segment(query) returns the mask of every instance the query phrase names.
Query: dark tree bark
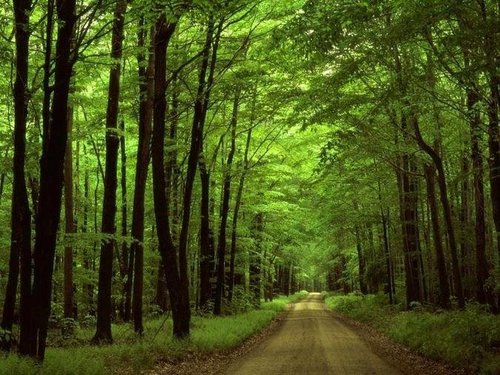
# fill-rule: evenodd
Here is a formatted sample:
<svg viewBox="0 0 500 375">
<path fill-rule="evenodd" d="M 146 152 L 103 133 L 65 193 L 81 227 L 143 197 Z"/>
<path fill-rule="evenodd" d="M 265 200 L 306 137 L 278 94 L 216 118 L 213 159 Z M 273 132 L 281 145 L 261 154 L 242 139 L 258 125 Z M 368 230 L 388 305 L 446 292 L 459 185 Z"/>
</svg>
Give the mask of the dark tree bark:
<svg viewBox="0 0 500 375">
<path fill-rule="evenodd" d="M 393 278 L 394 273 L 392 260 L 390 246 L 388 231 L 389 223 L 389 209 L 385 210 L 381 207 L 381 218 L 383 242 L 384 254 L 386 262 L 386 274 L 387 278 L 386 285 L 386 291 L 389 296 L 389 303 L 391 304 L 395 303 L 394 296 L 395 292 L 394 277 Z"/>
<path fill-rule="evenodd" d="M 386 268 L 386 282 L 385 291 L 389 296 L 389 303 L 392 304 L 394 303 L 394 298 L 393 269 L 393 265 L 392 261 L 388 229 L 389 225 L 389 208 L 384 208 L 382 197 L 382 189 L 381 183 L 382 182 L 378 181 L 378 196 L 380 207 L 380 215 L 382 228 L 382 232 L 383 248 L 385 260 Z"/>
<path fill-rule="evenodd" d="M 54 28 L 54 14 L 55 0 L 47 0 L 47 21 L 45 31 L 46 32 L 45 39 L 45 50 L 43 70 L 44 71 L 43 84 L 43 105 L 42 109 L 43 125 L 43 131 L 46 135 L 50 122 L 51 106 L 51 99 L 52 89 L 51 91 L 52 63 L 53 34 Z M 42 139 L 43 144 L 42 148 L 46 147 L 45 143 L 47 139 Z M 37 209 L 37 204 L 34 204 L 35 210 Z M 33 199 L 34 203 L 37 199 Z"/>
<path fill-rule="evenodd" d="M 499 89 L 500 79 L 496 74 L 490 78 L 490 84 L 491 94 L 488 103 L 488 113 L 489 121 L 488 132 L 489 154 L 490 190 L 492 205 L 492 210 L 496 234 L 498 258 L 500 255 L 500 135 L 499 114 L 500 96 Z"/>
<path fill-rule="evenodd" d="M 462 272 L 464 283 L 464 296 L 470 299 L 473 295 L 473 286 L 471 281 L 473 272 L 472 267 L 473 259 L 472 257 L 473 253 L 470 238 L 469 240 L 468 231 L 471 226 L 470 194 L 470 181 L 469 177 L 471 173 L 470 168 L 470 161 L 466 152 L 462 157 L 462 175 L 464 176 L 460 187 L 459 218 L 460 226 L 459 230 L 460 246 L 461 274 Z"/>
<path fill-rule="evenodd" d="M 84 194 L 83 217 L 83 224 L 81 229 L 83 233 L 87 233 L 89 230 L 89 210 L 90 188 L 90 177 L 89 172 L 87 168 L 85 168 L 84 177 Z M 93 302 L 93 285 L 90 283 L 84 283 L 83 288 L 84 300 L 87 306 L 92 306 Z M 93 270 L 93 259 L 91 254 L 86 246 L 84 252 L 83 267 L 87 270 Z M 87 313 L 91 313 L 90 308 Z M 84 151 L 85 153 L 85 146 Z"/>
<path fill-rule="evenodd" d="M 355 229 L 356 243 L 356 247 L 358 259 L 359 277 L 359 282 L 360 290 L 362 294 L 367 294 L 368 290 L 365 279 L 366 279 L 366 262 L 363 249 L 359 226 L 356 225 Z"/>
<path fill-rule="evenodd" d="M 486 233 L 485 210 L 484 178 L 483 165 L 483 158 L 480 145 L 482 132 L 480 114 L 479 110 L 476 106 L 479 101 L 479 97 L 474 89 L 469 89 L 467 93 L 467 100 L 468 118 L 471 130 L 471 155 L 473 170 L 473 185 L 475 213 L 475 232 L 476 278 L 477 282 L 476 289 L 476 296 L 479 303 L 492 303 L 492 295 L 486 291 L 485 284 L 489 276 L 489 270 L 486 253 Z"/>
<path fill-rule="evenodd" d="M 416 169 L 414 160 L 411 155 L 403 154 L 401 163 L 402 169 L 398 174 L 398 184 L 400 203 L 400 211 L 402 227 L 404 256 L 406 295 L 406 303 L 408 309 L 413 301 L 423 302 L 423 291 L 421 287 L 421 276 L 419 251 L 418 226 L 417 195 L 417 186 L 414 174 Z"/>
<path fill-rule="evenodd" d="M 201 219 L 200 230 L 200 266 L 199 264 L 200 273 L 199 309 L 204 310 L 212 297 L 212 286 L 211 279 L 214 267 L 214 244 L 213 233 L 210 226 L 210 175 L 204 158 L 200 158 L 199 167 L 200 165 L 201 196 L 200 219 Z"/>
<path fill-rule="evenodd" d="M 232 115 L 230 127 L 231 129 L 231 144 L 228 155 L 226 164 L 224 169 L 223 186 L 223 193 L 222 204 L 220 210 L 220 224 L 217 253 L 217 259 L 218 261 L 216 275 L 217 273 L 217 280 L 214 307 L 214 315 L 220 315 L 221 311 L 222 299 L 224 290 L 225 266 L 226 244 L 226 237 L 227 223 L 229 212 L 230 199 L 232 175 L 232 165 L 234 156 L 236 149 L 236 131 L 238 120 L 238 113 L 241 89 L 238 87 L 234 98 Z"/>
<path fill-rule="evenodd" d="M 255 243 L 254 248 L 250 250 L 249 281 L 250 292 L 254 306 L 260 306 L 261 286 L 262 270 L 262 235 L 264 228 L 264 217 L 263 213 L 257 213 L 254 218 L 253 226 L 252 230 Z M 293 273 L 291 282 L 292 286 L 292 294 L 294 293 L 293 284 Z"/>
<path fill-rule="evenodd" d="M 2 198 L 4 197 L 5 181 L 7 173 L 6 172 L 2 172 L 0 175 L 0 205 L 2 201 Z M 4 151 L 4 158 L 7 159 L 9 158 L 10 150 L 10 145 L 7 145 L 7 146 Z M 9 115 L 8 118 L 7 122 L 11 122 L 11 119 Z M 12 84 L 12 80 L 11 78 L 11 82 Z"/>
<path fill-rule="evenodd" d="M 439 289 L 438 302 L 439 306 L 446 309 L 450 307 L 450 290 L 448 280 L 448 274 L 446 266 L 446 261 L 441 239 L 441 232 L 439 220 L 439 215 L 436 201 L 435 188 L 435 170 L 433 166 L 426 165 L 424 169 L 427 189 L 427 198 L 429 206 L 433 232 L 434 246 L 436 254 L 436 259 L 439 281 Z"/>
<path fill-rule="evenodd" d="M 441 156 L 439 155 L 437 151 L 425 142 L 421 134 L 417 119 L 413 116 L 412 121 L 417 142 L 420 148 L 430 156 L 434 164 L 438 174 L 438 180 L 441 204 L 443 208 L 444 220 L 446 225 L 449 247 L 452 263 L 452 268 L 454 283 L 454 287 L 458 302 L 459 307 L 463 308 L 465 304 L 462 281 L 458 257 L 458 252 L 456 243 L 455 232 L 452 219 L 452 214 L 448 196 L 448 192 L 444 168 Z"/>
<path fill-rule="evenodd" d="M 75 233 L 73 198 L 73 154 L 71 137 L 73 117 L 73 109 L 71 105 L 68 108 L 68 138 L 66 150 L 64 169 L 64 191 L 65 225 L 65 233 L 70 236 Z M 64 250 L 64 318 L 75 318 L 74 309 L 73 276 L 73 245 L 67 245 Z"/>
<path fill-rule="evenodd" d="M 166 95 L 167 84 L 166 80 L 167 50 L 170 41 L 178 24 L 174 21 L 167 21 L 165 14 L 161 14 L 156 22 L 155 45 L 155 87 L 152 144 L 152 162 L 154 205 L 159 245 L 159 250 L 165 270 L 167 285 L 171 302 L 173 322 L 173 333 L 175 337 L 180 339 L 189 336 L 190 329 L 189 325 L 191 313 L 189 302 L 189 291 L 186 255 L 187 227 L 183 229 L 184 235 L 178 249 L 179 261 L 177 257 L 177 250 L 172 238 L 169 218 L 170 208 L 170 203 L 166 196 L 167 184 L 165 170 L 164 144 L 165 144 Z M 193 157 L 197 156 L 197 126 L 193 126 L 192 141 L 188 174 L 191 186 L 186 181 L 185 204 L 184 209 L 183 226 L 189 222 L 189 218 L 191 199 L 193 175 Z"/>
<path fill-rule="evenodd" d="M 194 121 L 198 122 L 199 139 L 200 143 L 199 147 L 200 153 L 203 153 L 203 134 L 206 117 L 209 108 L 211 91 L 214 81 L 215 70 L 219 43 L 222 30 L 222 20 L 214 34 L 215 25 L 212 17 L 208 21 L 207 31 L 200 70 L 198 86 L 198 94 L 195 105 L 195 116 Z M 201 251 L 200 268 L 200 307 L 203 308 L 212 297 L 212 287 L 210 280 L 213 272 L 214 260 L 214 241 L 213 234 L 210 224 L 210 212 L 209 208 L 210 196 L 209 190 L 210 184 L 210 175 L 204 159 L 200 159 L 200 176 L 202 188 L 200 242 Z M 210 52 L 212 49 L 212 54 L 210 59 Z M 214 297 L 216 300 L 217 290 Z"/>
<path fill-rule="evenodd" d="M 120 83 L 122 48 L 124 36 L 124 18 L 127 6 L 127 0 L 119 0 L 116 4 L 113 25 L 111 58 L 115 61 L 110 70 L 110 75 L 108 93 L 108 102 L 106 120 L 106 160 L 104 184 L 104 193 L 101 229 L 103 234 L 113 236 L 116 232 L 115 220 L 116 216 L 117 168 L 119 145 L 120 141 L 117 128 L 120 87 Z M 111 320 L 113 312 L 111 298 L 113 257 L 115 242 L 110 238 L 106 238 L 101 245 L 98 288 L 97 321 L 97 328 L 92 342 L 97 344 L 112 343 Z"/>
<path fill-rule="evenodd" d="M 165 271 L 165 266 L 164 268 L 161 258 L 158 263 L 157 277 L 156 284 L 156 292 L 154 298 L 154 302 L 158 307 L 162 313 L 166 313 L 169 309 L 168 297 L 168 291 L 166 282 Z"/>
<path fill-rule="evenodd" d="M 494 220 L 497 244 L 497 255 L 500 260 L 500 125 L 499 121 L 500 103 L 500 75 L 498 71 L 499 60 L 498 55 L 498 40 L 494 37 L 494 33 L 486 32 L 484 40 L 484 46 L 486 61 L 486 71 L 489 87 L 489 97 L 487 101 L 488 125 L 489 165 L 490 192 L 491 196 L 493 220 Z M 480 3 L 483 24 L 489 24 L 499 16 L 496 14 L 500 9 L 489 9 L 486 0 L 481 0 Z"/>
<path fill-rule="evenodd" d="M 359 280 L 359 284 L 360 290 L 362 294 L 368 294 L 369 292 L 367 283 L 366 270 L 366 265 L 367 251 L 365 251 L 363 237 L 359 224 L 356 224 L 354 230 L 355 230 L 356 248 L 358 259 Z M 359 212 L 358 202 L 354 201 L 353 204 L 355 212 Z"/>
<path fill-rule="evenodd" d="M 198 309 L 206 310 L 209 301 L 215 299 L 214 285 L 213 281 L 215 276 L 215 245 L 213 229 L 210 223 L 210 217 L 214 215 L 215 207 L 214 199 L 209 192 L 215 187 L 215 181 L 210 179 L 210 171 L 204 153 L 202 143 L 199 162 L 201 189 L 200 212 L 200 248 L 199 271 L 199 300 Z M 212 156 L 212 160 L 211 165 L 214 165 L 223 139 L 222 136 Z"/>
<path fill-rule="evenodd" d="M 29 36 L 29 17 L 31 6 L 31 0 L 14 0 L 16 59 L 16 77 L 14 85 L 14 108 L 15 112 L 14 127 L 13 187 L 12 192 L 11 219 L 11 240 L 9 260 L 9 272 L 3 308 L 2 321 L 0 327 L 4 330 L 11 331 L 13 324 L 20 265 L 21 260 L 21 306 L 20 317 L 22 327 L 26 327 L 26 323 L 31 285 L 31 218 L 25 174 L 27 103 L 28 58 Z M 2 349 L 10 350 L 10 342 L 5 342 Z M 21 331 L 24 335 L 26 330 Z"/>
<path fill-rule="evenodd" d="M 93 204 L 94 208 L 93 213 L 93 227 L 94 233 L 99 233 L 99 222 L 98 217 L 99 213 L 98 211 L 99 203 L 98 205 L 99 197 L 99 189 L 100 181 L 102 174 L 99 170 L 95 170 L 96 177 L 96 181 L 93 193 Z M 93 243 L 92 264 L 92 270 L 96 269 L 97 250 L 99 243 L 96 239 Z"/>
<path fill-rule="evenodd" d="M 275 274 L 273 273 L 275 269 L 274 264 L 275 256 L 272 257 L 274 258 L 270 260 L 266 274 L 266 280 L 265 297 L 266 301 L 270 301 L 272 302 L 274 298 L 274 278 Z"/>
<path fill-rule="evenodd" d="M 122 298 L 120 302 L 120 316 L 125 322 L 125 308 L 127 296 L 127 290 L 126 286 L 129 264 L 129 245 L 125 239 L 128 234 L 128 215 L 127 192 L 127 170 L 126 166 L 127 162 L 126 149 L 125 125 L 124 121 L 121 121 L 120 126 L 120 148 L 121 164 L 120 162 L 121 170 L 120 176 L 121 194 L 121 234 L 123 238 L 121 244 L 121 253 L 119 259 L 120 276 L 123 283 L 123 289 Z"/>
<path fill-rule="evenodd" d="M 411 302 L 415 301 L 422 302 L 424 298 L 420 259 L 420 249 L 418 231 L 418 189 L 415 175 L 416 167 L 414 157 L 410 154 L 404 151 L 398 164 L 397 178 L 400 208 L 400 216 L 402 227 L 402 232 L 404 256 L 406 295 L 406 304 L 409 309 Z M 407 93 L 407 83 L 403 73 L 403 68 L 399 50 L 396 46 L 394 53 L 394 61 L 396 77 L 396 81 L 403 106 L 409 108 L 406 97 Z M 400 122 L 398 125 L 401 129 L 405 145 L 408 145 L 410 141 L 408 134 L 408 116 L 406 111 L 402 111 L 400 117 Z M 390 18 L 388 22 L 390 25 Z"/>
<path fill-rule="evenodd" d="M 287 296 L 291 295 L 290 294 L 290 279 L 291 275 L 290 266 L 285 265 L 284 268 L 283 287 L 283 293 Z"/>
<path fill-rule="evenodd" d="M 257 99 L 257 87 L 255 87 L 253 91 L 251 112 L 250 117 L 250 126 L 247 132 L 242 169 L 239 180 L 235 201 L 231 230 L 230 260 L 229 265 L 228 290 L 228 300 L 231 301 L 233 296 L 234 285 L 236 285 L 235 264 L 237 249 L 237 233 L 239 213 L 247 174 L 250 166 L 249 159 L 249 153 L 252 136 L 252 132 L 255 120 Z M 288 296 L 289 292 L 288 283 L 286 295 Z"/>
<path fill-rule="evenodd" d="M 72 64 L 70 60 L 72 34 L 76 19 L 75 14 L 75 0 L 57 0 L 56 5 L 59 28 L 57 38 L 56 47 L 54 88 L 50 121 L 44 136 L 42 155 L 40 163 L 40 187 L 39 202 L 36 223 L 36 232 L 34 252 L 34 273 L 31 297 L 24 308 L 30 309 L 30 317 L 21 323 L 21 333 L 19 350 L 21 354 L 29 355 L 39 360 L 43 360 L 45 352 L 48 323 L 51 305 L 52 279 L 57 231 L 60 219 L 62 196 L 64 161 L 67 139 L 69 86 L 72 73 Z"/>
<path fill-rule="evenodd" d="M 252 137 L 252 130 L 251 126 L 247 133 L 247 136 L 243 161 L 243 169 L 240 176 L 237 192 L 235 199 L 235 203 L 231 228 L 230 262 L 229 268 L 228 295 L 228 301 L 232 300 L 235 281 L 235 263 L 237 248 L 237 233 L 239 212 L 241 205 L 245 181 L 249 166 L 248 156 Z M 289 292 L 288 288 L 285 294 L 289 296 Z M 287 285 L 288 287 L 288 280 Z"/>
<path fill-rule="evenodd" d="M 180 234 L 179 237 L 179 267 L 180 285 L 184 294 L 183 298 L 189 309 L 189 297 L 188 288 L 189 284 L 187 258 L 187 250 L 192 198 L 193 187 L 199 161 L 200 151 L 202 147 L 204 126 L 209 103 L 210 91 L 213 82 L 216 58 L 217 47 L 215 44 L 212 50 L 212 56 L 209 76 L 206 84 L 205 79 L 207 74 L 208 64 L 208 57 L 206 52 L 203 54 L 201 67 L 199 72 L 199 76 L 197 98 L 195 102 L 194 109 L 193 123 L 191 133 L 191 143 L 188 158 L 183 200 L 183 209 Z M 213 22 L 209 20 L 209 25 L 205 47 L 205 51 L 209 51 L 212 42 L 213 26 Z M 167 274 L 167 285 L 169 284 Z M 170 287 L 168 292 L 171 294 Z"/>
<path fill-rule="evenodd" d="M 132 221 L 132 233 L 133 241 L 130 254 L 128 287 L 130 291 L 132 267 L 134 270 L 133 275 L 133 307 L 134 329 L 137 333 L 143 333 L 142 310 L 143 289 L 144 237 L 144 213 L 145 209 L 144 204 L 146 187 L 150 158 L 150 153 L 151 131 L 154 89 L 154 54 L 151 50 L 148 59 L 147 67 L 145 66 L 146 60 L 146 56 L 142 53 L 138 55 L 140 91 L 139 124 L 139 139 L 137 152 L 135 182 Z M 144 27 L 144 22 L 142 19 L 139 31 L 138 40 L 139 49 L 144 50 L 146 43 L 147 36 Z"/>
</svg>

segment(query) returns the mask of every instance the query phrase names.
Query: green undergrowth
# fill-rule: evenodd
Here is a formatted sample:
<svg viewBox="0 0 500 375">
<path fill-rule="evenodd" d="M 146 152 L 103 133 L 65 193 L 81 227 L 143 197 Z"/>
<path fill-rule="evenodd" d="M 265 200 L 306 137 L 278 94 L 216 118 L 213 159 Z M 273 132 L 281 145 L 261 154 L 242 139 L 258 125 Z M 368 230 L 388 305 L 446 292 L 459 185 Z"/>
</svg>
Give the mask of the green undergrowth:
<svg viewBox="0 0 500 375">
<path fill-rule="evenodd" d="M 304 297 L 307 292 L 301 292 L 288 297 L 279 297 L 270 302 L 264 302 L 259 309 L 238 314 L 219 317 L 209 316 L 194 316 L 191 325 L 191 337 L 187 340 L 177 341 L 171 337 L 172 321 L 168 318 L 150 320 L 145 323 L 145 334 L 141 337 L 136 336 L 129 325 L 113 325 L 114 345 L 97 347 L 88 345 L 88 341 L 92 336 L 93 330 L 89 328 L 78 328 L 73 339 L 66 342 L 58 342 L 53 336 L 50 343 L 62 346 L 47 348 L 46 359 L 41 367 L 28 360 L 12 355 L 0 359 L 0 374 L 18 375 L 85 375 L 117 373 L 126 368 L 136 374 L 153 366 L 160 361 L 181 359 L 192 352 L 205 353 L 221 351 L 235 347 L 252 335 L 266 327 L 288 304 Z"/>
<path fill-rule="evenodd" d="M 500 316 L 493 315 L 485 311 L 484 307 L 476 304 L 470 304 L 464 311 L 428 311 L 419 305 L 412 311 L 403 311 L 400 305 L 388 305 L 385 295 L 371 295 L 363 296 L 351 294 L 346 296 L 327 296 L 324 301 L 330 308 L 361 322 L 368 324 L 391 338 L 395 341 L 411 348 L 424 355 L 434 359 L 443 360 L 456 367 L 466 369 L 468 373 L 492 374 L 500 374 Z"/>
</svg>

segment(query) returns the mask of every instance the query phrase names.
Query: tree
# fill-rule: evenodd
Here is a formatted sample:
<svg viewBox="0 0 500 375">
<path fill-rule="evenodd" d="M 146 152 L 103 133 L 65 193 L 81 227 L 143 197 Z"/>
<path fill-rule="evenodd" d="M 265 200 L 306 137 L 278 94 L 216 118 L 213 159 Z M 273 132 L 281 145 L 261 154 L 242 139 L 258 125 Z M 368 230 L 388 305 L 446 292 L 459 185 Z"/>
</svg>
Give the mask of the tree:
<svg viewBox="0 0 500 375">
<path fill-rule="evenodd" d="M 68 102 L 70 82 L 72 73 L 71 46 L 72 34 L 76 19 L 75 12 L 76 5 L 74 0 L 56 0 L 57 18 L 59 22 L 57 38 L 54 77 L 54 86 L 50 121 L 44 135 L 43 149 L 40 164 L 40 190 L 35 228 L 36 234 L 33 255 L 34 264 L 33 273 L 33 281 L 30 297 L 21 301 L 21 310 L 25 311 L 28 316 L 21 318 L 21 332 L 19 348 L 20 353 L 43 361 L 45 353 L 52 287 L 52 278 L 57 232 L 60 216 L 62 195 L 64 160 L 66 149 L 68 126 Z"/>
<path fill-rule="evenodd" d="M 133 271 L 133 283 L 134 287 L 133 292 L 133 306 L 134 328 L 136 332 L 141 333 L 143 329 L 142 324 L 143 275 L 144 229 L 144 205 L 147 175 L 149 166 L 150 156 L 151 127 L 153 106 L 154 82 L 154 53 L 150 50 L 147 62 L 147 67 L 145 67 L 146 59 L 146 54 L 143 52 L 146 47 L 147 33 L 144 22 L 144 18 L 141 18 L 141 22 L 139 26 L 138 43 L 141 52 L 138 55 L 140 89 L 139 128 L 139 139 L 137 152 L 135 182 L 132 224 L 132 236 L 134 240 L 130 250 L 130 254 L 128 284 L 128 288 L 131 287 Z M 128 307 L 126 307 L 126 313 L 128 313 Z"/>
<path fill-rule="evenodd" d="M 16 0 L 14 3 L 16 47 L 16 78 L 14 86 L 14 97 L 15 115 L 14 138 L 13 183 L 13 192 L 11 212 L 11 225 L 12 231 L 9 264 L 9 275 L 4 303 L 1 326 L 3 330 L 11 331 L 14 320 L 14 313 L 19 273 L 19 264 L 21 260 L 21 308 L 20 317 L 22 326 L 27 319 L 31 278 L 31 215 L 29 206 L 25 175 L 26 141 L 26 131 L 27 113 L 29 37 L 29 16 L 31 8 L 31 0 Z M 2 348 L 6 350 L 10 349 L 10 343 L 6 343 L 6 347 Z"/>
<path fill-rule="evenodd" d="M 121 0 L 116 3 L 114 14 L 111 57 L 114 61 L 110 71 L 108 98 L 108 104 L 106 116 L 106 173 L 104 179 L 104 194 L 102 218 L 102 233 L 107 235 L 101 246 L 99 273 L 99 282 L 97 316 L 97 327 L 95 335 L 92 341 L 97 344 L 112 342 L 111 322 L 112 310 L 112 303 L 111 298 L 113 257 L 115 242 L 113 237 L 116 232 L 115 220 L 116 214 L 117 168 L 118 153 L 120 142 L 118 131 L 118 109 L 120 89 L 120 80 L 122 49 L 124 34 L 124 19 L 127 6 L 127 0 Z"/>
<path fill-rule="evenodd" d="M 236 151 L 236 132 L 238 120 L 239 104 L 241 92 L 237 87 L 234 97 L 230 128 L 231 139 L 230 146 L 224 171 L 222 201 L 220 212 L 220 225 L 218 242 L 217 255 L 218 262 L 217 267 L 217 280 L 214 310 L 214 315 L 219 315 L 221 312 L 221 303 L 224 289 L 226 245 L 226 233 L 229 210 L 230 196 L 231 192 L 232 170 L 233 159 Z"/>
<path fill-rule="evenodd" d="M 73 198 L 74 200 L 73 189 L 73 157 L 71 133 L 72 133 L 73 109 L 71 105 L 69 105 L 68 112 L 68 138 L 65 157 L 64 168 L 64 197 L 65 219 L 65 233 L 70 235 L 75 234 Z M 73 247 L 70 245 L 66 245 L 64 252 L 64 314 L 65 318 L 75 318 L 74 308 L 73 277 Z M 68 241 L 72 241 L 71 237 Z"/>
<path fill-rule="evenodd" d="M 159 250 L 165 272 L 172 309 L 173 324 L 173 335 L 178 338 L 183 338 L 189 335 L 190 312 L 185 243 L 177 249 L 173 242 L 169 220 L 170 208 L 166 193 L 167 182 L 165 178 L 164 161 L 165 124 L 166 112 L 166 100 L 165 95 L 167 88 L 166 76 L 167 56 L 168 45 L 177 27 L 177 18 L 169 22 L 165 13 L 161 13 L 156 22 L 155 41 L 155 87 L 152 144 L 151 149 L 152 157 L 153 187 L 155 215 L 157 228 L 162 228 L 157 231 L 159 243 Z M 189 208 L 184 207 L 184 215 L 183 228 L 189 221 Z M 189 193 L 185 193 L 184 203 L 191 204 Z M 191 142 L 196 143 L 196 127 L 193 132 L 194 138 Z M 184 228 L 184 236 L 187 236 L 187 228 Z"/>
</svg>

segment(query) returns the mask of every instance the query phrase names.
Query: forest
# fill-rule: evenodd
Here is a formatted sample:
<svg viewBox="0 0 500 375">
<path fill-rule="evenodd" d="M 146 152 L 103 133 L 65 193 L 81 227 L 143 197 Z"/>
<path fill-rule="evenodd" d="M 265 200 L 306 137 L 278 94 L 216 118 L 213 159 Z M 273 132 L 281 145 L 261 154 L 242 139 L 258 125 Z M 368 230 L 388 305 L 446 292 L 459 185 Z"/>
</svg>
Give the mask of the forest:
<svg viewBox="0 0 500 375">
<path fill-rule="evenodd" d="M 500 365 L 500 2 L 491 0 L 0 0 L 0 374 L 98 374 L 126 367 L 135 374 L 191 352 L 209 353 L 234 347 L 272 322 L 288 304 L 306 297 L 305 291 L 322 293 L 327 307 L 365 323 L 418 352 L 471 373 L 498 373 Z M 439 325 L 444 330 L 441 350 L 423 339 Z M 389 331 L 397 320 L 403 329 Z"/>
</svg>

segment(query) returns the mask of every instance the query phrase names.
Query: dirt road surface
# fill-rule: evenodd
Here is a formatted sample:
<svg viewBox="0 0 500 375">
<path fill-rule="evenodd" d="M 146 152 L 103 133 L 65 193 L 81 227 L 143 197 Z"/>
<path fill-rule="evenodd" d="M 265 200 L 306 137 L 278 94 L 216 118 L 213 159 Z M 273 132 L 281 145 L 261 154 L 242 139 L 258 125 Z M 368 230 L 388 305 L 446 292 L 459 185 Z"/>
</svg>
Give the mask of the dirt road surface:
<svg viewBox="0 0 500 375">
<path fill-rule="evenodd" d="M 375 374 L 392 375 L 401 373 L 370 350 L 366 343 L 353 331 L 333 316 L 327 309 L 319 293 L 311 293 L 306 299 L 294 305 L 280 328 L 273 334 L 248 353 L 230 363 L 220 374 L 233 375 L 303 375 L 320 375 L 333 374 L 337 375 L 360 374 Z"/>
</svg>

